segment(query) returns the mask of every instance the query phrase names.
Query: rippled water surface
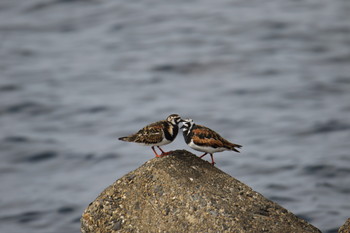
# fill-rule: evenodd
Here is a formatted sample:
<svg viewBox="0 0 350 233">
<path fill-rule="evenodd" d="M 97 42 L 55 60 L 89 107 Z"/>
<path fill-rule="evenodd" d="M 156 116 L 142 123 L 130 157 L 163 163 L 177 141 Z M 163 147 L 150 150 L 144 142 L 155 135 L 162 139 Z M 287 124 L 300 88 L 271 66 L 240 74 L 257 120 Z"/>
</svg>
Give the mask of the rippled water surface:
<svg viewBox="0 0 350 233">
<path fill-rule="evenodd" d="M 241 155 L 225 151 L 215 155 L 218 167 L 326 232 L 334 232 L 350 215 L 350 117 L 350 0 L 325 0 L 249 1 L 239 0 L 165 1 L 156 0 L 118 1 L 96 0 L 0 0 L 0 143 L 1 159 L 0 232 L 18 232 L 38 233 L 59 232 L 78 232 L 80 227 L 79 219 L 84 208 L 108 185 L 153 157 L 152 149 L 116 140 L 154 121 L 161 120 L 173 112 L 188 117 L 217 131 L 228 139 L 244 146 Z M 188 148 L 180 134 L 174 143 L 163 148 L 167 150 Z"/>
</svg>

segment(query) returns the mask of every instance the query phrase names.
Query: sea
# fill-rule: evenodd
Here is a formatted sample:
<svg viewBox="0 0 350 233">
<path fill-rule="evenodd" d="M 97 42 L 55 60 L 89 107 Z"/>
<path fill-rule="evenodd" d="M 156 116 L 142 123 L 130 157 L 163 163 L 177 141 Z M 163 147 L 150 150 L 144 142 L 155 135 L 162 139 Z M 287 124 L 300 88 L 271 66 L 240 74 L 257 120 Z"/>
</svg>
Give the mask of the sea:
<svg viewBox="0 0 350 233">
<path fill-rule="evenodd" d="M 350 0 L 215 0 L 193 0 L 189 1 L 151 0 L 116 1 L 100 0 L 0 0 L 0 233 L 68 233 L 79 232 L 81 213 L 105 188 L 121 177 L 154 157 L 151 148 L 120 141 L 117 137 L 126 136 L 137 131 L 147 124 L 164 119 L 169 115 L 175 113 L 214 130 L 232 142 L 243 145 L 241 153 L 225 152 L 215 154 L 216 166 L 325 232 L 334 233 L 350 215 Z M 186 145 L 181 132 L 174 142 L 162 148 L 167 151 L 183 148 L 200 155 Z"/>
</svg>

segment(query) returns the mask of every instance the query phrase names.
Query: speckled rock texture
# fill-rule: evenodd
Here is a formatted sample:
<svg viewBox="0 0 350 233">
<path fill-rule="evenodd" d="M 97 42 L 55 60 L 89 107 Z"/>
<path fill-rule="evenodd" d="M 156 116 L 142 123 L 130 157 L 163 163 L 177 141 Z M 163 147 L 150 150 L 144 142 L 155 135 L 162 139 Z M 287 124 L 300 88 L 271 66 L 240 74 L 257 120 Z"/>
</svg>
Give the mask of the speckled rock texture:
<svg viewBox="0 0 350 233">
<path fill-rule="evenodd" d="M 244 184 L 203 160 L 184 150 L 178 150 L 165 157 L 152 159 L 140 167 L 121 178 L 105 189 L 85 210 L 81 219 L 81 229 L 82 233 L 137 232 L 245 232 L 268 232 L 289 233 L 308 232 L 321 232 L 316 228 L 275 203 L 267 199 Z"/>
<path fill-rule="evenodd" d="M 340 227 L 338 233 L 350 233 L 350 218 L 348 218 L 346 222 Z"/>
</svg>

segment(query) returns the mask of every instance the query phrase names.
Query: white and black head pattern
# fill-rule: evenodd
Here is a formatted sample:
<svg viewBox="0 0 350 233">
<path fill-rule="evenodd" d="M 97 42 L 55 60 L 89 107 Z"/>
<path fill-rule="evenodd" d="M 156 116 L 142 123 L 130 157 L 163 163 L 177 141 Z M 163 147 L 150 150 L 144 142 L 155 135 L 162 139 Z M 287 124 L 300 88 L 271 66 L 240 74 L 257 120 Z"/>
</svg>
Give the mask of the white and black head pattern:
<svg viewBox="0 0 350 233">
<path fill-rule="evenodd" d="M 181 128 L 183 131 L 184 136 L 189 134 L 194 124 L 193 120 L 189 118 L 185 119 L 182 120 L 182 124 L 183 124 Z"/>
<path fill-rule="evenodd" d="M 177 125 L 182 121 L 181 117 L 177 114 L 173 114 L 169 115 L 166 119 L 166 121 L 170 122 L 172 125 Z"/>
</svg>

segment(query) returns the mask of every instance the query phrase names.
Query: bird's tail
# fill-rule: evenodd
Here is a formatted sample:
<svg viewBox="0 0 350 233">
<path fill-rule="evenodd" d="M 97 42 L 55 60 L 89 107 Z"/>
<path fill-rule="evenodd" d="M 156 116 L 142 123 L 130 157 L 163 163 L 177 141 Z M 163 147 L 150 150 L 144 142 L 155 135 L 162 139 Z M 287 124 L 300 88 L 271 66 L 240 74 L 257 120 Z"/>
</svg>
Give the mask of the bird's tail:
<svg viewBox="0 0 350 233">
<path fill-rule="evenodd" d="M 230 143 L 228 148 L 231 150 L 235 151 L 236 152 L 240 153 L 241 152 L 236 149 L 238 148 L 242 148 L 242 146 L 238 144 Z"/>
<path fill-rule="evenodd" d="M 117 138 L 122 141 L 132 142 L 136 139 L 133 137 L 133 135 L 124 137 Z"/>
</svg>

